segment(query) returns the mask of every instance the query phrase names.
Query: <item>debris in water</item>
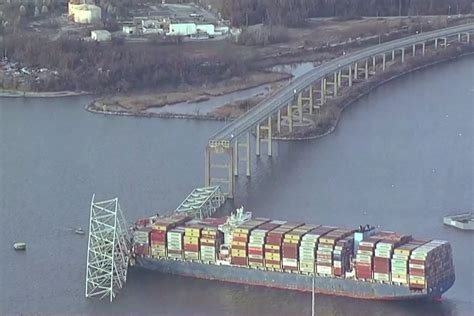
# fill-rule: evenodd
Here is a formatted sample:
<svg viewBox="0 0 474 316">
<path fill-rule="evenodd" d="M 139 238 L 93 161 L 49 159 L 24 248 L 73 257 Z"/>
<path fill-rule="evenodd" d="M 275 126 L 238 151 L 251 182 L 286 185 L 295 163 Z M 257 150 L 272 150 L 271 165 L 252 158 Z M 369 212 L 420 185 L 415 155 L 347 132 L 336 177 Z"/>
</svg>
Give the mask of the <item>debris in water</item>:
<svg viewBox="0 0 474 316">
<path fill-rule="evenodd" d="M 75 231 L 76 234 L 80 235 L 84 235 L 85 233 L 82 228 L 77 228 Z"/>
<path fill-rule="evenodd" d="M 15 250 L 26 250 L 26 243 L 24 242 L 15 242 L 13 246 Z"/>
</svg>

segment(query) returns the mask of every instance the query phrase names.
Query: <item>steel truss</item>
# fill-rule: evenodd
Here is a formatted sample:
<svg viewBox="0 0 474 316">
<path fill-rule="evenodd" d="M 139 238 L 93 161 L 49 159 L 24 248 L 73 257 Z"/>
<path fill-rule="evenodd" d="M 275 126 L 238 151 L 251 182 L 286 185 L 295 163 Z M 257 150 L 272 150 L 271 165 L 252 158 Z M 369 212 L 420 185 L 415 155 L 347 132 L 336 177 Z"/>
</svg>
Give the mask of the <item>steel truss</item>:
<svg viewBox="0 0 474 316">
<path fill-rule="evenodd" d="M 225 197 L 219 186 L 213 186 L 211 187 L 196 188 L 192 191 L 183 202 L 179 205 L 175 211 L 175 213 L 182 214 L 186 214 L 195 218 L 204 219 L 204 218 L 212 216 L 217 210 L 225 201 Z"/>
<path fill-rule="evenodd" d="M 127 229 L 126 222 L 122 212 L 117 198 L 105 201 L 98 202 L 94 202 L 95 194 L 92 197 L 90 212 L 90 220 L 88 244 L 85 297 L 92 297 L 97 296 L 101 299 L 108 297 L 112 301 L 118 291 L 122 288 L 126 281 L 128 264 L 129 264 L 129 251 L 131 243 L 130 235 Z"/>
</svg>

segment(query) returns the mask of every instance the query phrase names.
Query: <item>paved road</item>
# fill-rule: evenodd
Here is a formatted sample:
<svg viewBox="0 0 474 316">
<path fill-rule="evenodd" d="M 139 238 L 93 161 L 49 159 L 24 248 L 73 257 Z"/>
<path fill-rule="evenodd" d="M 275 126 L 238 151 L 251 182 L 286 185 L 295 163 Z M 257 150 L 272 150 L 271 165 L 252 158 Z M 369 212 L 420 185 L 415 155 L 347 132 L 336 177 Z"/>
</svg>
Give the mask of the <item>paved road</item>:
<svg viewBox="0 0 474 316">
<path fill-rule="evenodd" d="M 212 140 L 226 140 L 231 141 L 238 136 L 247 131 L 257 124 L 263 121 L 293 100 L 296 94 L 308 87 L 311 84 L 319 80 L 324 76 L 338 71 L 343 68 L 373 56 L 391 52 L 391 51 L 437 38 L 456 35 L 463 32 L 474 32 L 474 23 L 461 25 L 419 34 L 381 44 L 357 51 L 334 59 L 315 68 L 296 79 L 291 81 L 275 93 L 263 100 L 251 110 L 226 126 L 219 131 L 210 138 Z"/>
</svg>

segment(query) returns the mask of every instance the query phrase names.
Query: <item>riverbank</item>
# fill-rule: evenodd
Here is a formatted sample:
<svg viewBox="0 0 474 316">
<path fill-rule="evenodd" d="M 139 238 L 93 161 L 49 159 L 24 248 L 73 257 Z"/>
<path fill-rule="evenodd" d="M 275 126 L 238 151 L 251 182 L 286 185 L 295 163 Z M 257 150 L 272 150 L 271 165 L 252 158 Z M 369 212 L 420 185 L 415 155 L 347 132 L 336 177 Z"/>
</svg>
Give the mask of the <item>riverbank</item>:
<svg viewBox="0 0 474 316">
<path fill-rule="evenodd" d="M 133 93 L 125 95 L 115 95 L 98 99 L 91 103 L 87 108 L 93 112 L 112 113 L 127 113 L 131 115 L 144 116 L 153 116 L 168 117 L 173 113 L 156 113 L 146 112 L 151 108 L 156 108 L 179 103 L 199 103 L 208 100 L 213 97 L 220 96 L 235 92 L 242 91 L 268 84 L 269 85 L 290 79 L 291 75 L 287 73 L 266 71 L 264 72 L 254 72 L 247 76 L 243 77 L 234 77 L 230 79 L 216 84 L 210 87 L 205 86 L 198 88 L 189 86 L 183 88 L 178 91 L 172 91 L 141 93 Z"/>
<path fill-rule="evenodd" d="M 78 92 L 72 91 L 66 91 L 44 92 L 24 91 L 12 90 L 8 90 L 0 89 L 0 97 L 6 97 L 17 98 L 21 97 L 30 98 L 50 98 L 65 97 L 83 95 L 89 94 L 88 92 L 82 91 Z"/>
</svg>

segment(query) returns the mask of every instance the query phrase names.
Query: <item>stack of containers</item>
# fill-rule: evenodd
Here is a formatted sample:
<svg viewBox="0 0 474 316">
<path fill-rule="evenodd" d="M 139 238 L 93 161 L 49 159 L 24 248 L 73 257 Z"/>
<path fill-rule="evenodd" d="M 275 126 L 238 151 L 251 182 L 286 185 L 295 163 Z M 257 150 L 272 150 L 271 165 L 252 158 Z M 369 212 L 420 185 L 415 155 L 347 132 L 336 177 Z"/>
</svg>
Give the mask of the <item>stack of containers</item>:
<svg viewBox="0 0 474 316">
<path fill-rule="evenodd" d="M 169 222 L 165 225 L 166 224 L 162 223 L 158 226 L 154 226 L 154 229 L 150 233 L 151 256 L 154 258 L 163 258 L 167 256 L 166 242 L 167 232 L 172 226 Z"/>
<path fill-rule="evenodd" d="M 301 239 L 304 235 L 316 227 L 313 225 L 304 225 L 294 229 L 286 234 L 285 235 L 283 240 L 282 251 L 282 264 L 283 270 L 287 272 L 298 271 L 299 269 L 298 261 L 299 257 L 299 248 Z"/>
<path fill-rule="evenodd" d="M 336 245 L 337 241 L 346 237 L 353 233 L 356 230 L 335 229 L 320 238 L 317 250 L 316 265 L 316 272 L 321 275 L 331 276 L 334 274 L 333 267 L 333 252 Z"/>
<path fill-rule="evenodd" d="M 423 289 L 435 287 L 441 281 L 447 276 L 445 275 L 452 273 L 451 248 L 450 244 L 447 241 L 433 240 L 413 250 L 410 256 L 409 263 L 409 287 L 412 289 Z"/>
<path fill-rule="evenodd" d="M 133 238 L 133 251 L 136 256 L 145 257 L 149 256 L 149 235 L 151 230 L 152 229 L 144 227 L 146 228 L 141 228 L 134 231 Z"/>
<path fill-rule="evenodd" d="M 256 229 L 252 230 L 248 244 L 248 262 L 249 266 L 263 268 L 264 264 L 265 238 L 268 232 L 286 223 L 285 221 L 277 221 L 275 220 L 261 225 Z"/>
<path fill-rule="evenodd" d="M 202 261 L 212 263 L 216 261 L 218 251 L 222 243 L 224 238 L 223 233 L 219 231 L 217 226 L 207 226 L 202 229 L 201 233 L 200 244 L 200 258 Z"/>
<path fill-rule="evenodd" d="M 151 254 L 153 258 L 163 258 L 167 257 L 167 232 L 176 226 L 184 223 L 190 219 L 190 217 L 183 215 L 174 215 L 164 218 L 158 218 L 152 226 L 152 230 L 150 233 Z"/>
<path fill-rule="evenodd" d="M 320 237 L 335 229 L 335 227 L 323 226 L 319 226 L 309 232 L 302 237 L 299 249 L 299 263 L 301 272 L 311 273 L 315 273 L 315 266 L 316 252 L 318 241 Z"/>
<path fill-rule="evenodd" d="M 268 219 L 255 219 L 244 223 L 235 228 L 232 234 L 231 255 L 231 263 L 235 265 L 246 266 L 248 265 L 248 255 L 247 251 L 248 243 L 251 231 L 261 225 L 271 220 Z"/>
<path fill-rule="evenodd" d="M 200 244 L 200 240 L 202 225 L 195 221 L 191 221 L 185 228 L 185 232 L 183 240 L 184 240 L 184 256 L 186 260 L 200 260 L 199 252 Z"/>
<path fill-rule="evenodd" d="M 381 241 L 376 245 L 373 270 L 374 271 L 373 276 L 374 280 L 384 282 L 391 282 L 391 259 L 393 254 L 394 248 L 406 243 L 411 239 L 411 236 L 405 235 L 401 235 L 394 233 L 390 233 L 385 235 Z"/>
<path fill-rule="evenodd" d="M 372 236 L 359 242 L 359 247 L 356 254 L 356 265 L 355 263 L 356 278 L 359 279 L 372 280 L 373 257 L 376 245 L 381 239 L 380 237 Z"/>
<path fill-rule="evenodd" d="M 265 240 L 265 268 L 269 269 L 282 270 L 282 245 L 285 234 L 298 227 L 304 225 L 304 223 L 286 223 L 275 229 L 269 232 Z"/>
<path fill-rule="evenodd" d="M 391 261 L 391 281 L 395 283 L 400 283 L 408 286 L 409 279 L 408 278 L 408 270 L 409 258 L 412 251 L 429 241 L 413 240 L 408 243 L 394 249 Z"/>
<path fill-rule="evenodd" d="M 351 237 L 347 237 L 338 241 L 337 242 L 333 252 L 333 271 L 335 276 L 345 276 L 345 272 L 350 271 L 351 263 L 351 258 L 353 251 L 354 243 L 354 239 L 352 235 Z"/>
<path fill-rule="evenodd" d="M 181 226 L 172 229 L 167 232 L 167 254 L 169 258 L 176 259 L 183 259 L 183 246 L 184 240 L 185 228 Z"/>
</svg>

